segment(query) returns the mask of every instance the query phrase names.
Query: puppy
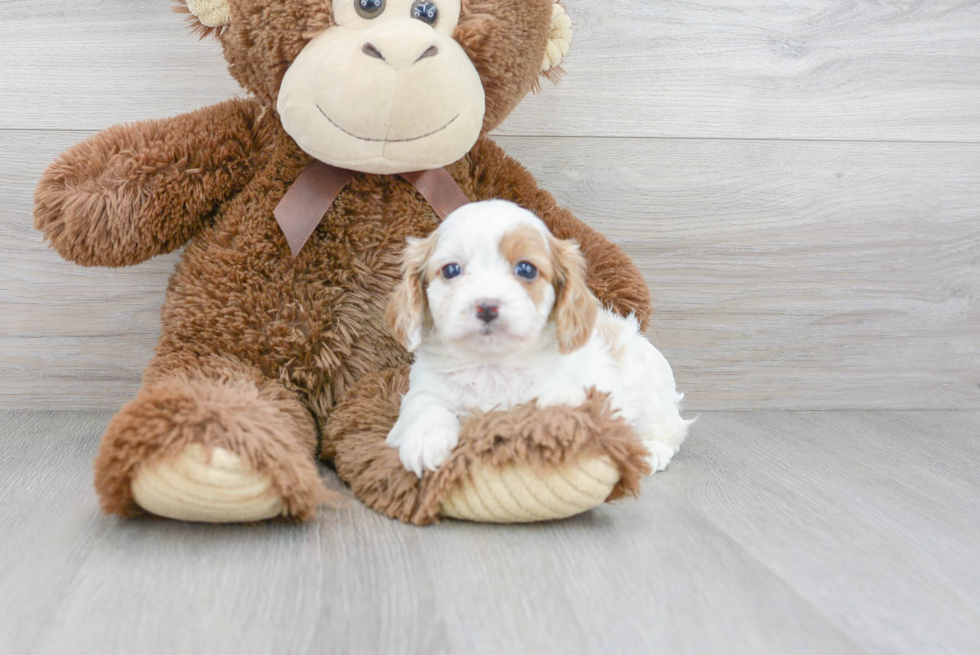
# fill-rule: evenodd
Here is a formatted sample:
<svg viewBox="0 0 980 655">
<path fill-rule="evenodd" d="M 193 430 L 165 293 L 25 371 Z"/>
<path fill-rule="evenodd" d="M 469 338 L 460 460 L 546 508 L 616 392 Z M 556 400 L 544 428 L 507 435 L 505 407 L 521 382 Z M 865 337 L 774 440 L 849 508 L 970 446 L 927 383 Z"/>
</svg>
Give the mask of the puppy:
<svg viewBox="0 0 980 655">
<path fill-rule="evenodd" d="M 509 202 L 496 200 L 466 205 L 450 215 L 428 239 L 409 239 L 403 263 L 403 278 L 393 296 L 386 315 L 395 338 L 415 356 L 410 375 L 410 389 L 402 399 L 400 415 L 386 441 L 398 449 L 403 466 L 421 476 L 425 470 L 436 470 L 458 443 L 460 418 L 472 410 L 506 409 L 535 400 L 538 406 L 582 404 L 590 387 L 609 393 L 611 405 L 645 442 L 654 472 L 665 468 L 686 436 L 689 421 L 681 420 L 673 373 L 664 356 L 641 334 L 635 317 L 623 318 L 601 307 L 585 283 L 585 260 L 575 242 L 556 239 L 535 215 Z"/>
</svg>

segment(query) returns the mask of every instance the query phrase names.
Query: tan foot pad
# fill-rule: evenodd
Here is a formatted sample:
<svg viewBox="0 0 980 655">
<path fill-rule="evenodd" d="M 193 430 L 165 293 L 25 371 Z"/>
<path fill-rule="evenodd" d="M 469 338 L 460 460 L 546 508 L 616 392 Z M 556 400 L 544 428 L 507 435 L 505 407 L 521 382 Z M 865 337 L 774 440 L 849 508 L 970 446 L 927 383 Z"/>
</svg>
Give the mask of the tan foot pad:
<svg viewBox="0 0 980 655">
<path fill-rule="evenodd" d="M 604 503 L 613 491 L 621 476 L 618 467 L 606 456 L 583 458 L 545 473 L 526 464 L 514 464 L 498 468 L 477 464 L 470 469 L 470 475 L 449 492 L 440 504 L 439 513 L 445 517 L 479 522 L 502 523 L 523 523 L 566 518 L 582 513 Z"/>
<path fill-rule="evenodd" d="M 212 449 L 210 459 L 202 444 L 191 444 L 175 458 L 152 463 L 141 468 L 132 481 L 132 493 L 137 504 L 150 513 L 173 519 L 200 522 L 225 523 L 258 521 L 278 517 L 283 511 L 282 499 L 272 488 L 271 475 L 256 472 L 245 466 L 237 454 L 221 448 Z"/>
</svg>

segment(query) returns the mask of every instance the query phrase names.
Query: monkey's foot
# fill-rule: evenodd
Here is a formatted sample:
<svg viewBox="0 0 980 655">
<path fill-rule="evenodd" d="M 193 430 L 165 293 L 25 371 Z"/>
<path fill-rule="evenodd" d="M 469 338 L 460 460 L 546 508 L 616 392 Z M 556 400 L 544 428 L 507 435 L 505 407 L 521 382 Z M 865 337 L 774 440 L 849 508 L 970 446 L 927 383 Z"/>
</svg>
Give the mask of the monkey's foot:
<svg viewBox="0 0 980 655">
<path fill-rule="evenodd" d="M 283 513 L 283 499 L 274 489 L 272 476 L 268 473 L 257 472 L 242 462 L 241 457 L 230 451 L 216 446 L 209 454 L 203 444 L 191 443 L 175 457 L 140 466 L 132 482 L 133 498 L 140 507 L 155 515 L 179 520 L 217 523 L 258 521 L 276 517 Z"/>
</svg>

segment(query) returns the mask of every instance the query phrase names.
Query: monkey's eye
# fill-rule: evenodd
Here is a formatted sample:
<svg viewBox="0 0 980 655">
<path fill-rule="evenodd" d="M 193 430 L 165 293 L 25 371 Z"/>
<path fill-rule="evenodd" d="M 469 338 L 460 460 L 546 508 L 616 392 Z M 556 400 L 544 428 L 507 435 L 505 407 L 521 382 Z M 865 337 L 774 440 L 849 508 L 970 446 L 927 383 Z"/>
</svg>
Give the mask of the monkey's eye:
<svg viewBox="0 0 980 655">
<path fill-rule="evenodd" d="M 515 271 L 516 275 L 527 280 L 532 280 L 536 278 L 538 271 L 535 266 L 528 262 L 523 261 L 516 264 Z"/>
<path fill-rule="evenodd" d="M 438 19 L 438 8 L 435 3 L 423 0 L 415 0 L 411 9 L 411 17 L 420 20 L 430 25 L 435 24 Z"/>
<path fill-rule="evenodd" d="M 355 11 L 362 17 L 368 19 L 372 19 L 377 17 L 383 13 L 386 5 L 386 0 L 354 0 Z"/>
<path fill-rule="evenodd" d="M 451 279 L 457 277 L 461 274 L 462 270 L 460 265 L 455 263 L 445 265 L 442 269 L 442 274 L 445 279 Z"/>
</svg>

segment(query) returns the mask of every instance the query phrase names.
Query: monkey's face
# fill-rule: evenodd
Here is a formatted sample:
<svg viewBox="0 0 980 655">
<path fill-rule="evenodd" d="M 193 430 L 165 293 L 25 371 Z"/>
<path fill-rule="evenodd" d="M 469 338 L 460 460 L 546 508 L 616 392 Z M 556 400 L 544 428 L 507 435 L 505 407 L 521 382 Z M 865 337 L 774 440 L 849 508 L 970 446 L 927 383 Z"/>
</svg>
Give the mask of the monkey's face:
<svg viewBox="0 0 980 655">
<path fill-rule="evenodd" d="M 276 103 L 284 128 L 303 150 L 320 160 L 339 167 L 380 174 L 391 174 L 442 167 L 462 158 L 477 141 L 484 123 L 486 100 L 479 72 L 453 36 L 460 20 L 461 0 L 334 0 L 332 25 L 307 43 L 284 74 Z"/>
<path fill-rule="evenodd" d="M 465 156 L 479 137 L 497 127 L 536 83 L 555 47 L 549 40 L 554 31 L 555 0 L 181 0 L 201 31 L 212 34 L 221 41 L 231 74 L 263 103 L 278 110 L 284 129 L 306 153 L 336 166 L 370 173 L 395 174 L 445 166 Z"/>
</svg>

